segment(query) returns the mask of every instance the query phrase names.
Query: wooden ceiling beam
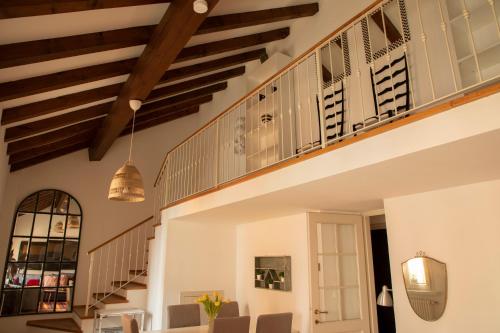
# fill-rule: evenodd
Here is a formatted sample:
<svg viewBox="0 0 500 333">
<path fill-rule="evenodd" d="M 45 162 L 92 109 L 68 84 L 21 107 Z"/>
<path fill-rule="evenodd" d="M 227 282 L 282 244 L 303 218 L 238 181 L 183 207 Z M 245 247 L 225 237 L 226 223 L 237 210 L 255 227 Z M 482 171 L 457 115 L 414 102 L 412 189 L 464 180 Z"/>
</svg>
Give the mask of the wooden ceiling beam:
<svg viewBox="0 0 500 333">
<path fill-rule="evenodd" d="M 172 110 L 168 112 L 163 112 L 160 114 L 150 118 L 146 118 L 141 120 L 136 119 L 136 122 L 134 132 L 136 132 L 156 126 L 168 122 L 175 120 L 182 117 L 197 113 L 199 110 L 199 106 L 193 106 L 191 107 Z M 131 133 L 131 125 L 128 125 L 120 135 L 121 136 L 127 135 Z"/>
<path fill-rule="evenodd" d="M 170 113 L 180 109 L 185 109 L 207 103 L 213 100 L 213 96 L 210 95 L 197 96 L 199 97 L 189 98 L 189 97 L 183 101 L 179 102 L 173 101 L 173 104 L 171 99 L 167 99 L 156 102 L 155 103 L 145 104 L 141 110 L 137 112 L 136 117 L 136 121 L 141 121 L 151 119 L 159 115 L 163 115 L 166 113 Z M 127 126 L 131 125 L 131 120 L 130 122 Z"/>
<path fill-rule="evenodd" d="M 202 44 L 192 46 L 182 49 L 175 60 L 175 63 L 196 59 L 201 57 L 205 57 L 225 52 L 232 51 L 257 45 L 284 39 L 289 36 L 290 30 L 289 26 L 284 28 L 282 28 L 264 32 L 238 37 Z"/>
<path fill-rule="evenodd" d="M 194 14 L 191 1 L 176 1 L 171 4 L 151 37 L 150 41 L 144 50 L 113 106 L 96 135 L 89 149 L 89 160 L 100 160 L 127 125 L 133 114 L 128 102 L 132 99 L 145 100 L 166 71 L 174 62 L 192 36 L 209 14 L 219 0 L 208 0 L 208 11 L 203 14 Z"/>
<path fill-rule="evenodd" d="M 64 147 L 59 150 L 50 152 L 40 156 L 14 164 L 12 164 L 10 168 L 10 172 L 14 172 L 37 164 L 60 157 L 74 152 L 88 148 L 88 143 L 84 142 L 82 143 L 78 143 L 71 146 Z"/>
<path fill-rule="evenodd" d="M 44 146 L 41 148 L 36 148 L 24 151 L 10 156 L 9 160 L 9 164 L 11 164 L 10 171 L 13 172 L 72 153 L 81 150 L 88 148 L 90 140 L 90 136 L 87 132 L 82 135 L 78 135 L 62 141 Z M 146 120 L 136 124 L 135 128 L 135 132 L 137 132 L 168 122 L 197 113 L 200 107 L 196 106 L 186 109 L 178 110 L 167 115 L 150 120 Z M 121 136 L 129 135 L 132 129 L 127 127 L 120 135 Z"/>
<path fill-rule="evenodd" d="M 92 53 L 147 44 L 156 26 L 152 25 L 134 27 L 86 34 L 25 42 L 10 44 L 0 45 L 0 68 L 10 67 Z M 314 15 L 320 10 L 317 3 L 310 4 L 268 9 L 257 11 L 208 17 L 195 34 L 204 34 L 275 22 Z"/>
<path fill-rule="evenodd" d="M 95 81 L 123 75 L 130 73 L 138 58 L 134 58 L 125 60 L 86 67 L 15 81 L 0 83 L 0 102 L 46 92 Z M 159 83 L 166 83 L 192 76 L 198 75 L 255 60 L 265 58 L 266 52 L 265 47 L 257 50 L 246 52 L 201 63 L 169 70 L 164 75 Z"/>
<path fill-rule="evenodd" d="M 91 137 L 102 121 L 103 120 L 99 118 L 68 126 L 57 130 L 31 137 L 22 140 L 11 142 L 7 145 L 7 154 L 10 155 L 34 148 L 40 147 L 69 138 L 82 133 L 86 133 Z"/>
<path fill-rule="evenodd" d="M 17 0 L 13 1 L 8 0 L 0 2 L 0 19 L 34 16 L 64 13 L 111 8 L 135 6 L 170 2 L 172 0 Z"/>
<path fill-rule="evenodd" d="M 40 133 L 49 131 L 85 121 L 90 119 L 102 117 L 106 115 L 112 106 L 112 102 L 109 102 L 56 116 L 12 127 L 6 129 L 4 139 L 5 142 L 10 142 L 32 136 Z M 143 108 L 138 113 L 138 117 L 144 116 L 157 110 L 163 108 L 184 108 L 202 104 L 212 100 L 211 95 L 206 95 L 206 89 L 195 93 L 200 95 L 193 98 L 189 98 L 193 95 L 182 96 L 185 100 L 179 103 L 179 98 L 173 100 L 168 98 L 157 102 L 145 104 Z M 220 87 L 209 91 L 214 91 L 223 87 Z M 172 103 L 177 101 L 177 104 Z"/>
<path fill-rule="evenodd" d="M 94 118 L 105 116 L 108 112 L 112 105 L 112 102 L 97 105 L 71 112 L 56 116 L 19 125 L 12 127 L 6 128 L 5 132 L 4 141 L 9 142 L 31 136 L 44 132 L 52 130 Z"/>
<path fill-rule="evenodd" d="M 319 11 L 319 7 L 318 3 L 310 3 L 308 4 L 298 5 L 247 12 L 208 17 L 202 24 L 195 34 L 197 35 L 218 32 L 226 30 L 242 28 L 257 25 L 277 22 L 311 16 L 315 15 Z"/>
<path fill-rule="evenodd" d="M 137 27 L 101 32 L 72 36 L 8 44 L 0 45 L 0 68 L 4 68 L 46 61 L 75 56 L 146 44 L 155 26 L 147 26 L 145 27 Z"/>
<path fill-rule="evenodd" d="M 379 11 L 375 12 L 371 17 L 379 29 L 384 33 L 384 25 L 385 23 L 385 28 L 386 36 L 390 43 L 394 43 L 395 42 L 401 38 L 401 35 L 399 31 L 396 27 L 392 22 L 388 16 L 384 13 L 384 20 L 382 20 L 382 13 L 380 9 Z"/>
<path fill-rule="evenodd" d="M 36 117 L 79 106 L 111 98 L 117 96 L 124 85 L 121 83 L 66 95 L 54 98 L 10 108 L 5 109 L 2 114 L 1 124 L 6 125 Z M 152 91 L 152 99 L 156 99 L 179 93 L 215 82 L 229 79 L 244 74 L 245 70 L 244 66 L 236 68 L 172 85 L 162 87 Z"/>
<path fill-rule="evenodd" d="M 1 124 L 6 125 L 40 116 L 86 104 L 114 97 L 118 95 L 123 84 L 117 84 L 101 87 L 62 96 L 37 102 L 26 104 L 20 106 L 4 109 L 2 115 Z"/>
<path fill-rule="evenodd" d="M 148 97 L 147 101 L 153 101 L 177 93 L 190 90 L 233 78 L 243 75 L 245 72 L 245 66 L 241 66 L 232 69 L 220 72 L 215 73 L 210 75 L 199 77 L 191 80 L 185 81 L 175 84 L 169 85 L 159 88 L 153 90 Z"/>
<path fill-rule="evenodd" d="M 91 136 L 87 133 L 81 133 L 74 136 L 64 139 L 60 141 L 52 142 L 46 145 L 29 149 L 16 153 L 9 155 L 9 164 L 17 164 L 24 161 L 37 157 L 48 154 L 66 147 L 71 146 L 78 144 L 85 143 L 87 148 L 91 141 Z"/>
</svg>

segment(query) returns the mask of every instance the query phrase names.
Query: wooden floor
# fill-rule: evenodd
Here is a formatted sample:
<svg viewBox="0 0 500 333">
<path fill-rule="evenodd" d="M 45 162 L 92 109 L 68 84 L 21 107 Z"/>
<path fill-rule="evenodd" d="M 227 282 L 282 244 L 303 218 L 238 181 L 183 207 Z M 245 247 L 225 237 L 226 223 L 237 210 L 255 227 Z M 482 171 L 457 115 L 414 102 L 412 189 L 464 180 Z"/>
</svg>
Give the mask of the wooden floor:
<svg viewBox="0 0 500 333">
<path fill-rule="evenodd" d="M 89 309 L 89 312 L 87 316 L 85 314 L 85 305 L 79 305 L 77 306 L 73 306 L 73 312 L 81 319 L 89 319 L 94 318 L 94 310 L 93 308 Z"/>
<path fill-rule="evenodd" d="M 29 321 L 26 323 L 28 327 L 29 326 L 48 329 L 62 331 L 67 332 L 82 333 L 80 328 L 75 321 L 71 318 L 64 318 L 62 319 L 58 319 L 36 320 Z"/>
</svg>

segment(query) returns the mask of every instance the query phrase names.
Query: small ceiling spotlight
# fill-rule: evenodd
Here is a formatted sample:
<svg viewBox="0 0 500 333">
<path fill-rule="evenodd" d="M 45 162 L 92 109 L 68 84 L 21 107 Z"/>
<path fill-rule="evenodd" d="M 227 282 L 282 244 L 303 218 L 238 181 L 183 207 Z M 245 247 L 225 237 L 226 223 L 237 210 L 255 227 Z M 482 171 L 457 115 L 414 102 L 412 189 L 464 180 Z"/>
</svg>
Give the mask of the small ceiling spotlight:
<svg viewBox="0 0 500 333">
<path fill-rule="evenodd" d="M 208 10 L 208 4 L 206 0 L 195 0 L 193 3 L 193 8 L 195 12 L 199 14 L 203 14 L 207 12 Z"/>
</svg>

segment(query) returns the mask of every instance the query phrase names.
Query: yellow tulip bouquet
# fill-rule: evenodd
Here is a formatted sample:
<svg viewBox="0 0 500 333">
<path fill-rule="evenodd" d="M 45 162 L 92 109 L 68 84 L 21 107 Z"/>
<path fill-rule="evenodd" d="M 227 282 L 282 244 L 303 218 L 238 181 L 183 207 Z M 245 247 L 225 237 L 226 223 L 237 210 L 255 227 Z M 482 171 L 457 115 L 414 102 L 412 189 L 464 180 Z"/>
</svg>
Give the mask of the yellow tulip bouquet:
<svg viewBox="0 0 500 333">
<path fill-rule="evenodd" d="M 223 303 L 227 303 L 228 301 L 223 298 L 219 293 L 215 292 L 214 291 L 212 299 L 209 295 L 206 294 L 201 297 L 197 300 L 198 303 L 203 305 L 204 307 L 205 312 L 206 312 L 210 322 L 214 322 L 213 321 L 217 316 L 219 312 L 222 307 Z"/>
</svg>

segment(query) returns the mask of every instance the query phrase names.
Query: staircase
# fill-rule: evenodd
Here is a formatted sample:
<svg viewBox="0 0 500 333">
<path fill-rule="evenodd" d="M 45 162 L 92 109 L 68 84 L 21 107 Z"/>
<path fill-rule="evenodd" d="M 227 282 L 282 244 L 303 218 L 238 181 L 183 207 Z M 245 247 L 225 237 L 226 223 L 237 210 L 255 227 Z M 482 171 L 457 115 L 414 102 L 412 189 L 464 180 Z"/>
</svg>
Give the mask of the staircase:
<svg viewBox="0 0 500 333">
<path fill-rule="evenodd" d="M 40 320 L 31 320 L 26 323 L 30 328 L 30 332 L 48 333 L 55 332 L 93 333 L 94 313 L 96 309 L 110 310 L 129 309 L 133 308 L 146 309 L 147 303 L 148 263 L 150 242 L 154 241 L 156 232 L 161 224 L 155 223 L 157 219 L 150 217 L 117 235 L 88 252 L 90 258 L 89 277 L 87 289 L 87 300 L 85 305 L 74 305 L 72 313 L 62 317 Z"/>
</svg>

